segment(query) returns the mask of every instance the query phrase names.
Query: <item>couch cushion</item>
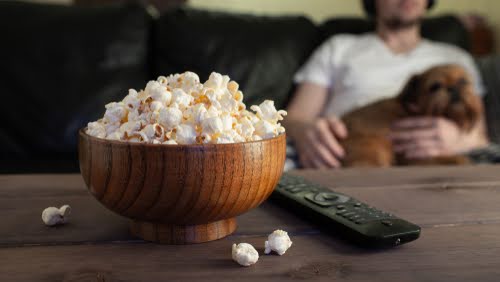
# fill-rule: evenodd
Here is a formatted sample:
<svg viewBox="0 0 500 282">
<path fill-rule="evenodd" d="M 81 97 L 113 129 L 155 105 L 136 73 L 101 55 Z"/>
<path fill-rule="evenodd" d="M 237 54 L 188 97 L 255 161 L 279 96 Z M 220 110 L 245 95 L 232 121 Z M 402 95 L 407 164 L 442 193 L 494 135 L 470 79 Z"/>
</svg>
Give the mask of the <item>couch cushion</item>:
<svg viewBox="0 0 500 282">
<path fill-rule="evenodd" d="M 466 50 L 470 49 L 469 37 L 467 31 L 459 19 L 451 15 L 445 15 L 431 18 L 425 18 L 422 23 L 422 36 L 429 39 L 452 44 L 460 47 Z M 374 22 L 366 19 L 358 18 L 336 18 L 327 21 L 320 26 L 320 28 L 323 40 L 337 34 L 347 33 L 352 34 L 359 34 L 369 32 L 374 30 L 375 26 Z"/>
<path fill-rule="evenodd" d="M 162 75 L 190 70 L 199 74 L 201 80 L 205 81 L 213 70 L 228 75 L 233 79 L 238 82 L 245 95 L 245 103 L 249 105 L 259 103 L 266 99 L 271 99 L 275 101 L 277 107 L 283 108 L 292 89 L 292 78 L 295 72 L 307 58 L 317 44 L 318 35 L 317 30 L 313 23 L 304 17 L 264 17 L 232 14 L 186 9 L 181 9 L 163 15 L 159 20 L 155 34 L 154 53 L 154 64 L 156 75 Z"/>
<path fill-rule="evenodd" d="M 76 152 L 77 130 L 90 121 L 103 115 L 105 104 L 124 96 L 129 87 L 142 87 L 147 79 L 148 41 L 151 20 L 145 10 L 137 6 L 102 6 L 98 8 L 89 8 L 0 1 L 0 32 L 2 39 L 0 46 L 0 93 L 4 107 L 0 114 L 3 124 L 0 128 L 0 172 L 36 171 L 38 166 L 49 166 L 49 162 L 57 162 L 58 171 L 67 170 L 61 160 L 68 160 L 69 171 L 77 169 L 77 157 Z"/>
<path fill-rule="evenodd" d="M 488 127 L 488 133 L 491 141 L 500 144 L 500 55 L 493 55 L 488 57 L 478 58 L 476 61 L 478 66 L 485 86 L 487 91 L 484 100 L 486 119 Z"/>
</svg>

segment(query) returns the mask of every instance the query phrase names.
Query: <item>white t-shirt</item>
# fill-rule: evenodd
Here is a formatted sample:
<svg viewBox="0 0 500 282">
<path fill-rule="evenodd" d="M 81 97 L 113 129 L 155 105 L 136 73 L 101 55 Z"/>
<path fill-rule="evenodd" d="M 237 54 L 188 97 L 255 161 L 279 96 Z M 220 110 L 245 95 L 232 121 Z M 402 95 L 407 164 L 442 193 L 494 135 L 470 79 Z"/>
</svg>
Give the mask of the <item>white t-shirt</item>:
<svg viewBox="0 0 500 282">
<path fill-rule="evenodd" d="M 407 81 L 412 75 L 420 73 L 433 66 L 441 64 L 455 63 L 464 67 L 471 75 L 478 93 L 482 95 L 484 91 L 480 77 L 471 56 L 461 49 L 452 45 L 430 41 L 425 39 L 421 40 L 418 46 L 408 53 L 398 54 L 393 53 L 385 44 L 379 36 L 374 33 L 369 33 L 361 35 L 337 35 L 330 38 L 317 49 L 308 61 L 296 74 L 294 78 L 295 83 L 309 82 L 329 88 L 330 94 L 329 100 L 323 111 L 323 115 L 335 115 L 340 117 L 350 111 L 381 99 L 397 96 Z"/>
</svg>

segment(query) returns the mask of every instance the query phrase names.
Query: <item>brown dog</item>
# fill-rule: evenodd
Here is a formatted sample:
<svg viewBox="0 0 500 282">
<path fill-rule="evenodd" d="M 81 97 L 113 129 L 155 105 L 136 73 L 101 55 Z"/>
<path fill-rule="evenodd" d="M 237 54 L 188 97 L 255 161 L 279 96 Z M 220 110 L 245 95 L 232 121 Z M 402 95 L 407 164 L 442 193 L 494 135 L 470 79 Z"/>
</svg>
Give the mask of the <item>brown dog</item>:
<svg viewBox="0 0 500 282">
<path fill-rule="evenodd" d="M 409 80 L 401 93 L 395 98 L 382 100 L 353 111 L 349 113 L 342 118 L 350 135 L 342 143 L 346 151 L 346 157 L 343 162 L 343 166 L 383 166 L 417 164 L 462 164 L 467 162 L 466 158 L 458 156 L 441 157 L 424 160 L 409 160 L 394 153 L 389 137 L 391 125 L 399 119 L 412 116 L 426 116 L 445 117 L 455 122 L 461 130 L 468 131 L 478 122 L 482 112 L 482 104 L 475 92 L 470 78 L 462 67 L 455 65 L 442 65 L 430 69 L 419 75 L 415 75 Z"/>
</svg>

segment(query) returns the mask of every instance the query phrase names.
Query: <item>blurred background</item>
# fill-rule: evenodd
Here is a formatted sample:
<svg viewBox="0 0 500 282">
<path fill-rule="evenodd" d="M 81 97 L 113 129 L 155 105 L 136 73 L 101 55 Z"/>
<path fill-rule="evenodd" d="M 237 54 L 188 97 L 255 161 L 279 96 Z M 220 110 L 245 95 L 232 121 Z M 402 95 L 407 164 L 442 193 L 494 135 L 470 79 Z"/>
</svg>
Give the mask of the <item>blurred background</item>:
<svg viewBox="0 0 500 282">
<path fill-rule="evenodd" d="M 153 5 L 161 12 L 179 5 L 185 5 L 195 8 L 242 13 L 249 13 L 263 15 L 305 15 L 317 23 L 322 22 L 333 17 L 339 17 L 364 16 L 360 2 L 355 0 L 310 0 L 306 1 L 300 0 L 219 0 L 143 0 L 140 2 Z M 481 54 L 500 51 L 500 43 L 497 47 L 493 42 L 500 42 L 500 2 L 495 0 L 440 0 L 436 6 L 428 15 L 433 16 L 447 14 L 456 14 L 473 33 L 475 45 L 473 51 Z M 65 4 L 94 5 L 108 3 L 125 2 L 122 0 L 32 0 L 33 2 Z"/>
<path fill-rule="evenodd" d="M 245 95 L 244 102 L 248 105 L 257 104 L 266 99 L 274 100 L 277 108 L 285 108 L 295 86 L 292 81 L 293 75 L 319 45 L 330 36 L 341 33 L 357 34 L 372 31 L 375 25 L 365 17 L 358 0 L 144 0 L 134 2 L 121 0 L 36 0 L 32 1 L 0 0 L 0 32 L 2 39 L 0 46 L 0 92 L 3 101 L 0 120 L 5 121 L 0 128 L 0 173 L 67 172 L 78 172 L 78 131 L 90 122 L 102 117 L 106 103 L 123 99 L 129 88 L 142 89 L 148 81 L 162 75 L 190 71 L 196 72 L 204 82 L 213 70 L 227 75 L 239 83 Z M 488 91 L 484 98 L 489 133 L 491 141 L 500 143 L 500 20 L 500 0 L 438 0 L 437 4 L 422 24 L 423 37 L 459 46 L 472 54 Z"/>
</svg>

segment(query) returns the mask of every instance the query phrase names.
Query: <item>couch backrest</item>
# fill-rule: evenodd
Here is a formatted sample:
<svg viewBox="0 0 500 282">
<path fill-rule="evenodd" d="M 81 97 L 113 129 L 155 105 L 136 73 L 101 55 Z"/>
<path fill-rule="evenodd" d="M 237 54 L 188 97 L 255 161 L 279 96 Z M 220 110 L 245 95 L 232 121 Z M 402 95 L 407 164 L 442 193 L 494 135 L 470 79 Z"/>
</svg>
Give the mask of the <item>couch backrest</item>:
<svg viewBox="0 0 500 282">
<path fill-rule="evenodd" d="M 479 68 L 483 82 L 486 88 L 486 94 L 484 98 L 485 113 L 486 117 L 486 122 L 488 126 L 488 133 L 491 141 L 500 145 L 500 55 L 493 55 L 486 57 L 478 58 L 476 62 Z"/>
<path fill-rule="evenodd" d="M 232 79 L 238 82 L 245 95 L 244 101 L 248 106 L 259 103 L 266 99 L 274 100 L 277 108 L 284 107 L 292 88 L 292 76 L 306 59 L 318 43 L 319 35 L 317 28 L 311 21 L 303 17 L 265 17 L 233 14 L 186 9 L 181 9 L 163 14 L 156 25 L 154 51 L 154 71 L 156 75 L 183 72 L 187 70 L 193 71 L 199 74 L 201 80 L 206 80 L 212 71 L 228 74 Z"/>
<path fill-rule="evenodd" d="M 129 87 L 142 87 L 149 76 L 147 67 L 148 59 L 148 42 L 151 19 L 144 9 L 137 6 L 108 6 L 93 8 L 0 1 L 0 33 L 2 37 L 0 47 L 0 93 L 3 105 L 0 116 L 3 123 L 0 129 L 0 172 L 17 172 L 16 167 L 24 171 L 40 171 L 53 169 L 51 162 L 55 160 L 59 165 L 58 170 L 77 170 L 76 151 L 77 130 L 89 122 L 103 115 L 105 104 L 123 97 Z M 69 159 L 69 163 L 60 161 Z"/>
</svg>

